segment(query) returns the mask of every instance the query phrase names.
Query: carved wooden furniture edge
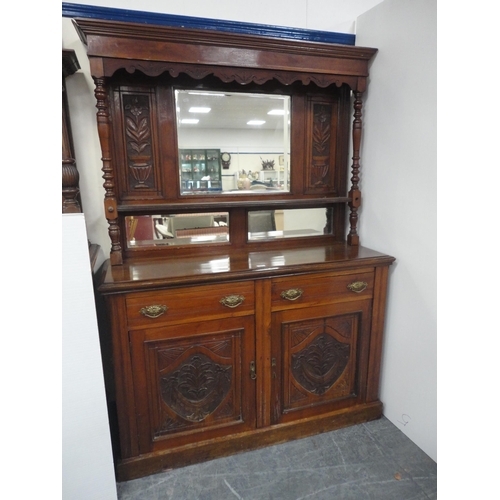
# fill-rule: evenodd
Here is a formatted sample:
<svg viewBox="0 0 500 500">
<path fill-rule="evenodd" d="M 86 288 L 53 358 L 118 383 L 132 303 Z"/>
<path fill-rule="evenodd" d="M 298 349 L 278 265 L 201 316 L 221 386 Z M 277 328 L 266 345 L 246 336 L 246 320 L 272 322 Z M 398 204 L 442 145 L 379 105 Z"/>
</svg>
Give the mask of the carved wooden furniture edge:
<svg viewBox="0 0 500 500">
<path fill-rule="evenodd" d="M 118 202 L 111 156 L 111 129 L 108 103 L 107 79 L 121 68 L 133 73 L 137 70 L 154 77 L 166 71 L 176 78 L 181 72 L 199 80 L 211 74 L 225 82 L 237 82 L 244 85 L 252 82 L 261 85 L 274 78 L 286 86 L 300 80 L 305 84 L 313 82 L 320 87 L 348 85 L 355 94 L 355 113 L 353 125 L 353 141 L 352 188 L 347 199 L 350 209 L 350 231 L 347 242 L 352 246 L 359 245 L 359 237 L 357 233 L 358 211 L 361 201 L 361 195 L 357 182 L 359 171 L 359 148 L 361 136 L 361 121 L 362 93 L 365 89 L 368 72 L 368 63 L 378 49 L 320 42 L 279 39 L 256 35 L 250 35 L 126 22 L 89 19 L 74 19 L 74 25 L 87 49 L 95 90 L 98 111 L 97 117 L 102 153 L 105 194 L 105 208 L 112 245 L 111 258 L 113 265 L 121 265 L 123 258 L 117 209 Z"/>
<path fill-rule="evenodd" d="M 93 35 L 157 41 L 172 41 L 178 43 L 216 45 L 222 47 L 254 49 L 314 55 L 323 55 L 328 57 L 370 60 L 377 51 L 375 48 L 291 39 L 270 37 L 261 35 L 252 35 L 211 30 L 173 27 L 129 22 L 94 19 L 76 18 L 73 22 L 82 41 L 86 46 L 88 42 L 88 36 Z"/>
<path fill-rule="evenodd" d="M 161 468 L 179 467 L 185 465 L 190 465 L 203 461 L 205 454 L 217 450 L 217 458 L 234 454 L 228 443 L 239 443 L 239 449 L 251 450 L 290 440 L 290 436 L 296 428 L 301 437 L 305 437 L 355 424 L 377 419 L 382 415 L 382 404 L 379 400 L 323 414 L 312 418 L 304 419 L 298 422 L 287 422 L 245 432 L 199 442 L 194 446 L 189 444 L 171 449 L 144 454 L 137 457 L 117 460 L 116 471 L 118 482 L 135 479 L 156 472 Z"/>
<path fill-rule="evenodd" d="M 69 111 L 68 99 L 65 79 L 80 70 L 80 65 L 74 50 L 70 49 L 62 49 L 62 76 L 63 80 L 62 89 L 62 213 L 81 213 L 79 182 L 79 174 L 74 157 L 73 144 Z"/>
<path fill-rule="evenodd" d="M 117 207 L 118 213 L 126 214 L 130 212 L 132 214 L 138 211 L 149 210 L 153 204 L 156 211 L 198 211 L 213 208 L 213 197 L 210 201 L 202 200 L 198 201 L 186 200 L 177 200 L 170 202 L 150 204 L 146 204 L 140 201 L 135 203 L 134 201 L 121 202 Z M 298 208 L 315 208 L 319 206 L 324 207 L 334 206 L 338 203 L 348 202 L 351 198 L 347 197 L 317 198 L 293 198 L 294 205 Z M 276 198 L 268 200 L 245 200 L 245 206 L 249 208 L 254 207 L 259 210 L 270 209 L 281 209 L 290 208 L 290 196 L 286 195 L 282 198 Z M 241 199 L 231 199 L 227 202 L 225 198 L 216 204 L 221 209 L 241 207 Z"/>
<path fill-rule="evenodd" d="M 211 274 L 197 274 L 178 276 L 170 276 L 165 272 L 163 276 L 160 271 L 155 279 L 139 279 L 135 280 L 126 278 L 129 266 L 133 267 L 136 262 L 132 259 L 126 260 L 123 266 L 120 266 L 120 272 L 116 267 L 109 265 L 103 275 L 97 290 L 103 295 L 129 292 L 157 290 L 161 288 L 188 285 L 198 285 L 214 283 L 270 278 L 285 275 L 304 273 L 331 272 L 341 271 L 358 270 L 362 267 L 370 268 L 389 266 L 397 259 L 388 255 L 381 254 L 373 256 L 318 263 L 310 263 L 290 265 L 278 268 L 259 270 L 249 268 L 244 270 L 219 272 Z M 173 260 L 178 261 L 178 258 Z"/>
<path fill-rule="evenodd" d="M 78 60 L 76 54 L 75 50 L 71 49 L 62 49 L 62 74 L 63 78 L 67 78 L 67 77 L 72 75 L 81 68 Z"/>
</svg>

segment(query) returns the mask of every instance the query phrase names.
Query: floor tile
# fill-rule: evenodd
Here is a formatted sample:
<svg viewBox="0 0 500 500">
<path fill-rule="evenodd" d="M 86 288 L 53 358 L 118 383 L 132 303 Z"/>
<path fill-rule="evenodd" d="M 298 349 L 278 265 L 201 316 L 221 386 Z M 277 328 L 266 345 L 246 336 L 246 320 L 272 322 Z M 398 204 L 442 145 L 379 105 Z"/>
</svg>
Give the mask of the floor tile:
<svg viewBox="0 0 500 500">
<path fill-rule="evenodd" d="M 378 420 L 290 442 L 219 459 L 118 484 L 118 500 L 290 500 L 333 500 L 428 500 L 437 498 L 437 465 L 394 425 L 383 417 Z"/>
</svg>

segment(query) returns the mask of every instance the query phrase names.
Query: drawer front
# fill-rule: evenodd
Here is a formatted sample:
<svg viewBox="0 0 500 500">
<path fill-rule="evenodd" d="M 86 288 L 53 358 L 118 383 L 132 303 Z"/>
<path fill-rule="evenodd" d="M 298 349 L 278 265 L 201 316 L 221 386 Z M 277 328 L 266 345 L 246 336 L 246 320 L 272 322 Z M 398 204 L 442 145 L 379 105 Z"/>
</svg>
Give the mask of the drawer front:
<svg viewBox="0 0 500 500">
<path fill-rule="evenodd" d="M 369 298 L 373 298 L 374 271 L 366 270 L 347 274 L 343 273 L 326 273 L 297 276 L 274 279 L 272 283 L 272 311 L 291 309 L 298 307 L 322 305 L 334 302 L 342 302 Z"/>
<path fill-rule="evenodd" d="M 208 285 L 151 292 L 130 293 L 126 299 L 128 323 L 130 329 L 159 326 L 166 324 L 197 322 L 209 319 L 223 318 L 248 315 L 254 313 L 254 282 L 240 282 L 217 285 Z"/>
</svg>

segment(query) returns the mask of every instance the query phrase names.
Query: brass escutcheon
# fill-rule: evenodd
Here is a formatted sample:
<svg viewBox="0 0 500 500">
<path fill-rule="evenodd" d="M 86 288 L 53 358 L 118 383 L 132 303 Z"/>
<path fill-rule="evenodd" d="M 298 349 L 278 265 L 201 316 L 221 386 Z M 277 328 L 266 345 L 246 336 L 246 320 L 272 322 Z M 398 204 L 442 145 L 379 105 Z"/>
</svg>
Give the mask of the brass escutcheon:
<svg viewBox="0 0 500 500">
<path fill-rule="evenodd" d="M 241 295 L 229 295 L 225 297 L 223 297 L 220 301 L 220 303 L 227 307 L 234 308 L 242 304 L 245 299 L 245 297 Z"/>
<path fill-rule="evenodd" d="M 367 288 L 368 284 L 366 282 L 360 281 L 356 281 L 347 285 L 347 288 L 351 291 L 357 293 L 359 293 L 363 291 Z"/>
<path fill-rule="evenodd" d="M 255 362 L 253 361 L 251 361 L 250 364 L 250 377 L 252 380 L 256 380 L 257 377 L 256 374 Z"/>
<path fill-rule="evenodd" d="M 296 300 L 302 296 L 303 292 L 303 290 L 298 288 L 294 288 L 283 291 L 280 295 L 283 299 L 284 299 L 292 301 Z"/>
<path fill-rule="evenodd" d="M 149 318 L 156 318 L 164 314 L 167 310 L 168 309 L 166 305 L 151 305 L 143 308 L 141 308 L 140 313 L 144 316 L 145 316 Z"/>
</svg>

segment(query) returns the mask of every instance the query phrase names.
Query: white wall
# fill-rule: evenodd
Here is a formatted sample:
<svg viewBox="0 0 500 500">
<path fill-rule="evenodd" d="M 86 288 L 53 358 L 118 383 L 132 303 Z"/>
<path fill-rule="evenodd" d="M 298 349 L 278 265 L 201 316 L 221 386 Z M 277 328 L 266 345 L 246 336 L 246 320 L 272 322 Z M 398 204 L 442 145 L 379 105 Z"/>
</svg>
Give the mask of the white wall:
<svg viewBox="0 0 500 500">
<path fill-rule="evenodd" d="M 437 362 L 436 358 L 437 324 L 437 214 L 436 31 L 436 0 L 386 0 L 358 18 L 356 44 L 379 48 L 370 70 L 370 80 L 364 110 L 364 132 L 362 142 L 362 190 L 365 194 L 360 215 L 360 238 L 363 245 L 394 255 L 397 260 L 391 269 L 382 367 L 381 394 L 385 415 L 433 459 L 437 458 Z"/>
<path fill-rule="evenodd" d="M 245 0 L 219 0 L 215 2 L 208 2 L 204 0 L 191 0 L 187 2 L 181 2 L 174 0 L 84 0 L 80 1 L 70 1 L 66 3 L 81 4 L 142 11 L 216 19 L 289 27 L 302 28 L 343 33 L 354 33 L 356 16 L 381 2 L 382 0 L 258 0 L 249 1 Z"/>
<path fill-rule="evenodd" d="M 62 309 L 63 313 L 62 324 L 62 493 L 63 500 L 112 500 L 117 498 L 109 427 L 108 423 L 104 384 L 91 273 L 84 214 L 63 214 L 62 219 Z"/>
</svg>

